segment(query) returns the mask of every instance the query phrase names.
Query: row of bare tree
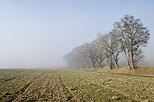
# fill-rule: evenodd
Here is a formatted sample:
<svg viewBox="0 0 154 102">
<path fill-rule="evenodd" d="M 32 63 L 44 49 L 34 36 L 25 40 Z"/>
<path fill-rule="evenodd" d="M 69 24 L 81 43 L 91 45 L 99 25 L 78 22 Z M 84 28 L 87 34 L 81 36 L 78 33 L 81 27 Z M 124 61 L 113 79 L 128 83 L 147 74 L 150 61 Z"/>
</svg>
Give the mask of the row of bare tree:
<svg viewBox="0 0 154 102">
<path fill-rule="evenodd" d="M 111 69 L 120 67 L 119 66 L 118 61 L 119 61 L 119 57 L 120 53 L 124 53 L 122 54 L 125 55 L 125 60 L 126 58 L 127 64 L 129 69 L 133 69 L 137 68 L 138 63 L 142 61 L 144 57 L 143 54 L 143 47 L 146 47 L 148 41 L 150 37 L 149 30 L 145 27 L 143 25 L 140 20 L 141 19 L 136 19 L 132 16 L 128 15 L 125 15 L 119 22 L 115 22 L 113 26 L 113 30 L 106 34 L 99 34 L 95 40 L 90 43 L 86 43 L 78 47 L 74 48 L 71 52 L 64 56 L 65 61 L 66 61 L 69 68 L 91 68 L 91 67 L 95 68 L 99 66 L 100 67 L 108 66 Z"/>
</svg>

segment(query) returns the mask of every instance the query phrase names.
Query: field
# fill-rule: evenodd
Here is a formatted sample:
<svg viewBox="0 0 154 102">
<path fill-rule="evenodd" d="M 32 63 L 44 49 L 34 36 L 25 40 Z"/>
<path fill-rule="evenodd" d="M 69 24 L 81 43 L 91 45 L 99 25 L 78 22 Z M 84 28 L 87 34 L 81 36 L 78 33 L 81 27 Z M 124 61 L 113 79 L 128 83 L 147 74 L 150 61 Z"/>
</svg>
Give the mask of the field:
<svg viewBox="0 0 154 102">
<path fill-rule="evenodd" d="M 1 69 L 0 72 L 0 102 L 154 102 L 154 77 L 129 76 L 125 75 L 108 74 L 102 73 L 84 71 L 76 70 L 59 70 L 39 69 Z"/>
</svg>

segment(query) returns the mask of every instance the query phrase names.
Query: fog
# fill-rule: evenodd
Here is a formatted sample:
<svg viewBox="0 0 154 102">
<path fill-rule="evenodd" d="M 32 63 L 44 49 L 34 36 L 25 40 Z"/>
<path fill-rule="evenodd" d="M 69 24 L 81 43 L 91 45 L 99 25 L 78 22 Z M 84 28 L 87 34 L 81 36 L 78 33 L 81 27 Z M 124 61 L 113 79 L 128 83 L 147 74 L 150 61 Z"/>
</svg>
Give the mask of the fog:
<svg viewBox="0 0 154 102">
<path fill-rule="evenodd" d="M 154 0 L 0 0 L 0 68 L 55 68 L 66 67 L 62 57 L 70 51 L 75 47 L 80 45 L 86 42 L 89 42 L 95 39 L 98 32 L 106 33 L 110 31 L 113 27 L 113 23 L 117 21 L 121 18 L 126 14 L 132 15 L 136 18 L 140 18 L 142 22 L 150 31 L 151 37 L 148 45 L 145 49 L 145 58 L 144 65 L 149 66 L 154 66 L 154 53 L 153 55 L 154 48 L 153 43 L 154 45 L 154 19 L 153 21 L 154 15 L 153 11 L 154 9 Z"/>
</svg>

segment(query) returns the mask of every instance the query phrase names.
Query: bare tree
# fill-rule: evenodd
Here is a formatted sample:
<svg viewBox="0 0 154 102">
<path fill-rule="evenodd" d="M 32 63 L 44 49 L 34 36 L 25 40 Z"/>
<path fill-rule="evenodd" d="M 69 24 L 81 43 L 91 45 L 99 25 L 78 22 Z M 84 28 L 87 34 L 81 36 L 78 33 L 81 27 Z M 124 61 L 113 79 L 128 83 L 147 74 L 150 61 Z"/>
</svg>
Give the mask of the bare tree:
<svg viewBox="0 0 154 102">
<path fill-rule="evenodd" d="M 115 67 L 118 68 L 119 66 L 118 62 L 119 60 L 119 55 L 121 51 L 120 44 L 119 39 L 120 41 L 120 35 L 117 31 L 113 30 L 109 33 L 109 38 L 108 47 L 109 49 L 108 50 L 111 54 L 112 55 Z"/>
<path fill-rule="evenodd" d="M 145 47 L 146 47 L 148 41 L 150 37 L 149 30 L 145 27 L 143 25 L 140 21 L 139 19 L 136 19 L 132 16 L 126 15 L 118 22 L 114 23 L 114 29 L 110 32 L 106 34 L 102 34 L 98 36 L 97 37 L 93 42 L 84 44 L 78 47 L 74 48 L 71 52 L 64 56 L 65 59 L 68 65 L 68 67 L 80 68 L 87 67 L 92 67 L 96 68 L 97 65 L 99 65 L 99 67 L 103 67 L 102 64 L 105 60 L 106 60 L 110 69 L 111 69 L 114 67 L 118 68 L 119 66 L 118 62 L 119 60 L 119 56 L 120 52 L 124 52 L 124 54 L 125 54 L 128 66 L 128 68 L 133 69 L 135 69 L 139 63 L 143 60 L 144 57 L 142 48 Z"/>
<path fill-rule="evenodd" d="M 69 68 L 71 67 L 73 68 L 77 68 L 92 67 L 92 65 L 95 69 L 97 60 L 96 53 L 96 51 L 94 43 L 85 43 L 87 44 L 83 44 L 82 46 L 74 48 L 72 51 L 63 57 Z"/>
<path fill-rule="evenodd" d="M 63 57 L 64 61 L 67 63 L 67 67 L 70 68 L 74 67 L 74 63 L 73 52 L 71 52 L 69 53 Z"/>
<path fill-rule="evenodd" d="M 131 69 L 135 69 L 137 67 L 137 63 L 139 63 L 143 58 L 141 51 L 142 53 L 142 47 L 145 47 L 146 46 L 148 41 L 150 37 L 149 30 L 145 27 L 143 25 L 140 20 L 141 19 L 136 19 L 132 16 L 128 15 L 126 15 L 119 21 L 121 22 L 116 22 L 114 25 L 115 30 L 119 32 L 121 37 L 120 43 L 121 41 L 121 47 L 123 51 L 125 54 L 127 61 L 128 67 Z"/>
<path fill-rule="evenodd" d="M 102 65 L 106 58 L 105 52 L 106 54 L 105 49 L 105 47 L 103 43 L 102 42 L 101 36 L 100 33 L 99 33 L 96 40 L 94 41 L 95 43 L 96 49 L 97 59 L 97 63 L 98 63 L 100 68 L 104 67 L 102 66 L 104 65 Z"/>
<path fill-rule="evenodd" d="M 94 68 L 96 68 L 97 57 L 98 59 L 96 52 L 97 54 L 96 49 L 96 47 L 94 42 L 90 43 L 87 43 L 85 49 L 85 56 L 88 56 L 90 59 Z"/>
<path fill-rule="evenodd" d="M 110 69 L 112 69 L 113 65 L 117 68 L 119 67 L 118 62 L 119 58 L 118 57 L 121 50 L 120 47 L 119 38 L 119 34 L 114 30 L 110 32 L 110 33 L 102 35 L 101 35 L 100 39 L 101 37 L 102 43 L 101 44 L 103 45 L 106 52 L 105 54 L 107 58 L 108 66 L 109 64 Z"/>
</svg>

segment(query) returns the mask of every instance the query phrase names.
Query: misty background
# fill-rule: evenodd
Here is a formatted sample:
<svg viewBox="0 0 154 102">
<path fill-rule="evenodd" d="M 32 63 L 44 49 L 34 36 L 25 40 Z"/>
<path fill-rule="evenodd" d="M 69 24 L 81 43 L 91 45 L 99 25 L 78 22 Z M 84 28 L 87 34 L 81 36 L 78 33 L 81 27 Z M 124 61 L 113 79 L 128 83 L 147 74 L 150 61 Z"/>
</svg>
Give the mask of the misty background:
<svg viewBox="0 0 154 102">
<path fill-rule="evenodd" d="M 95 39 L 98 32 L 105 33 L 109 32 L 113 28 L 113 23 L 119 21 L 123 16 L 127 14 L 132 15 L 137 19 L 137 18 L 141 19 L 142 23 L 150 30 L 151 37 L 149 41 L 148 47 L 145 48 L 145 54 L 144 65 L 149 66 L 154 66 L 154 34 L 153 36 L 154 30 L 154 1 L 152 0 L 0 0 L 0 68 L 47 68 L 64 67 L 65 64 L 62 57 L 69 52 L 75 47 L 87 42 L 90 42 Z"/>
</svg>

